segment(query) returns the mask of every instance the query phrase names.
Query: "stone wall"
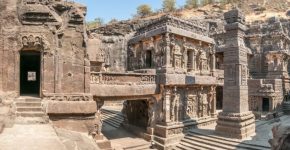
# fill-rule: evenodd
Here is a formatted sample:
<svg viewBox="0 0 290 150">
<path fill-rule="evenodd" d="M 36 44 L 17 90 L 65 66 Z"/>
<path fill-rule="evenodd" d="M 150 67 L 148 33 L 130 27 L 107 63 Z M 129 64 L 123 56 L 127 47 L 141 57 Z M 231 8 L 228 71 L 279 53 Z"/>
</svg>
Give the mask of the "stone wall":
<svg viewBox="0 0 290 150">
<path fill-rule="evenodd" d="M 283 98 L 283 93 L 282 80 L 280 79 L 250 79 L 249 81 L 248 79 L 249 91 L 249 109 L 253 111 L 276 111 L 280 109 L 282 104 Z M 263 110 L 263 98 L 269 100 L 269 110 Z"/>
<path fill-rule="evenodd" d="M 86 60 L 87 59 L 85 37 L 84 18 L 86 11 L 86 7 L 78 4 L 63 1 L 55 2 L 29 1 L 4 1 L 1 5 L 3 8 L 1 14 L 8 14 L 1 17 L 1 51 L 3 59 L 1 59 L 1 64 L 3 69 L 1 75 L 1 91 L 7 91 L 19 93 L 19 76 L 20 52 L 33 51 L 41 53 L 42 62 L 41 63 L 41 89 L 40 94 L 43 96 L 50 93 L 85 93 L 89 92 L 89 81 L 86 77 L 90 73 L 85 71 L 89 64 Z"/>
</svg>

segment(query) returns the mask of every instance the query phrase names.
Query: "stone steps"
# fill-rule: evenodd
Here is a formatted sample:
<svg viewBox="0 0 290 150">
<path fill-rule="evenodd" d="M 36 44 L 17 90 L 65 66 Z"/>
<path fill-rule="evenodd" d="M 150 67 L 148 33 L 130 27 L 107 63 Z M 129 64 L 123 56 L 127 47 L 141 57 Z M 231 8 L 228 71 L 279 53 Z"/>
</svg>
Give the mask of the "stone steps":
<svg viewBox="0 0 290 150">
<path fill-rule="evenodd" d="M 41 124 L 46 123 L 48 122 L 48 118 L 44 112 L 42 106 L 41 100 L 40 98 L 30 97 L 20 97 L 15 100 L 16 111 L 15 114 L 17 118 L 16 119 L 16 123 L 21 124 Z"/>
<path fill-rule="evenodd" d="M 41 102 L 16 102 L 16 106 L 21 107 L 41 107 Z"/>
<path fill-rule="evenodd" d="M 17 111 L 20 112 L 41 112 L 42 110 L 42 108 L 40 107 L 17 107 Z"/>
<path fill-rule="evenodd" d="M 101 111 L 101 117 L 103 122 L 110 125 L 111 126 L 116 127 L 114 128 L 119 128 L 124 120 L 124 116 L 118 112 L 111 111 L 103 109 Z"/>
<path fill-rule="evenodd" d="M 179 144 L 173 149 L 176 150 L 190 150 L 188 149 L 193 150 L 207 150 L 207 149 L 202 147 L 198 147 L 198 146 L 186 143 L 183 143 L 183 142 Z"/>
<path fill-rule="evenodd" d="M 126 147 L 122 149 L 126 150 L 149 150 L 151 145 L 152 144 L 142 144 L 141 145 Z"/>
<path fill-rule="evenodd" d="M 45 113 L 41 111 L 27 111 L 23 112 L 16 112 L 16 116 L 21 117 L 44 117 L 45 115 Z"/>
<path fill-rule="evenodd" d="M 123 122 L 124 118 L 122 116 L 109 114 L 103 114 L 104 117 L 108 118 L 112 118 L 116 121 L 119 122 Z"/>
<path fill-rule="evenodd" d="M 41 102 L 41 98 L 36 98 L 32 97 L 28 98 L 24 97 L 19 97 L 21 98 L 18 98 L 14 101 L 17 102 Z"/>
<path fill-rule="evenodd" d="M 241 141 L 236 139 L 228 138 L 223 137 L 214 135 L 205 134 L 197 130 L 193 130 L 188 134 L 192 135 L 194 134 L 201 135 L 198 137 L 202 138 L 200 137 L 204 137 L 208 140 L 211 140 L 215 142 L 226 144 L 242 148 L 251 149 L 271 149 L 269 148 L 271 147 L 262 145 L 246 143 L 241 143 Z"/>
<path fill-rule="evenodd" d="M 234 149 L 256 150 L 268 150 L 271 148 L 266 146 L 261 145 L 257 145 L 246 143 L 241 143 L 241 141 L 222 137 L 208 134 L 200 132 L 196 130 L 193 130 L 188 133 L 174 149 L 179 150 L 183 150 L 200 149 L 211 150 L 211 149 L 215 150 Z"/>
</svg>

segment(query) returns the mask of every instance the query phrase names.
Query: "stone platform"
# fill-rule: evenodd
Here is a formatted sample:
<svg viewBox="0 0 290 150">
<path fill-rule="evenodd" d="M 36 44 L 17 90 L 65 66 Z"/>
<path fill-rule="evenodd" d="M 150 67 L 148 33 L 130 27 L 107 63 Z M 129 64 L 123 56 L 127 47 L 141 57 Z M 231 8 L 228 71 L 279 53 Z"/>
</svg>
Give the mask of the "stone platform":
<svg viewBox="0 0 290 150">
<path fill-rule="evenodd" d="M 79 150 L 97 150 L 99 149 L 91 139 L 85 135 L 81 134 L 82 133 L 73 132 L 61 129 L 54 129 L 50 124 L 40 125 L 35 124 L 31 125 L 15 125 L 11 128 L 5 128 L 3 132 L 0 136 L 0 149 L 3 150 L 69 150 L 77 148 Z"/>
<path fill-rule="evenodd" d="M 268 142 L 272 137 L 272 131 L 271 131 L 273 127 L 276 123 L 280 123 L 283 125 L 289 125 L 290 123 L 290 116 L 283 116 L 278 119 L 274 119 L 266 121 L 267 120 L 256 120 L 255 124 L 256 128 L 256 134 L 255 136 L 251 136 L 244 139 L 243 140 L 239 139 L 228 138 L 221 136 L 215 132 L 215 128 L 216 124 L 213 124 L 208 126 L 204 126 L 198 129 L 194 129 L 188 132 L 188 133 L 174 149 L 177 150 L 181 149 L 184 150 L 189 150 L 193 148 L 196 149 L 215 149 L 219 150 L 228 149 L 239 149 L 243 150 L 248 149 L 254 149 L 269 150 L 271 146 Z"/>
</svg>

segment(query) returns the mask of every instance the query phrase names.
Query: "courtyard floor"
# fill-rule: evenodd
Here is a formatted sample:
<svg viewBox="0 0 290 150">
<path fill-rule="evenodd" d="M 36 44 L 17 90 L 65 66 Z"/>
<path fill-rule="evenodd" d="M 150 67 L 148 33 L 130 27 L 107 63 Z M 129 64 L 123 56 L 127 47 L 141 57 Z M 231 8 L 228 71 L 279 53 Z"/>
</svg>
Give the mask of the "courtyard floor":
<svg viewBox="0 0 290 150">
<path fill-rule="evenodd" d="M 0 149 L 3 150 L 69 150 L 73 149 L 84 150 L 93 150 L 98 149 L 95 145 L 92 139 L 84 134 L 58 129 L 53 128 L 50 124 L 30 125 L 25 125 L 17 124 L 10 128 L 6 128 L 0 136 Z M 150 143 L 138 137 L 123 129 L 117 129 L 107 125 L 105 125 L 103 131 L 107 138 L 111 140 L 112 146 L 114 148 L 117 150 L 122 149 L 130 149 L 136 147 L 148 147 Z M 275 123 L 281 123 L 286 125 L 290 125 L 290 116 L 282 116 L 279 122 L 273 120 L 267 121 L 256 121 L 256 135 L 250 138 L 243 141 L 244 142 L 256 144 L 261 145 L 269 146 L 268 141 L 272 137 L 271 130 Z M 203 132 L 213 133 L 215 125 L 212 125 L 197 129 Z"/>
<path fill-rule="evenodd" d="M 5 128 L 3 132 L 0 136 L 0 150 L 97 150 L 99 149 L 95 144 L 89 137 L 84 134 L 76 132 L 73 132 L 61 129 L 55 129 L 49 124 L 31 125 L 27 125 L 17 124 L 10 128 Z"/>
</svg>

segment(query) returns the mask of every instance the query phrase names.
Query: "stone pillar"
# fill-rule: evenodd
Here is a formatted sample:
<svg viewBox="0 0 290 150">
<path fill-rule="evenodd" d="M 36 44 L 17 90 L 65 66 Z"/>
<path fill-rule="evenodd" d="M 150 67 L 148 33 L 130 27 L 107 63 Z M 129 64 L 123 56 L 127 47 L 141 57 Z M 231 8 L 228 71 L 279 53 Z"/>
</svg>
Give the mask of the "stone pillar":
<svg viewBox="0 0 290 150">
<path fill-rule="evenodd" d="M 211 112 L 210 112 L 212 117 L 216 117 L 217 113 L 216 112 L 216 87 L 213 87 L 214 90 L 212 92 L 212 99 L 211 108 Z"/>
<path fill-rule="evenodd" d="M 194 49 L 193 56 L 193 63 L 192 61 L 193 65 L 193 69 L 195 72 L 197 68 L 196 65 L 196 53 L 197 53 Z"/>
<path fill-rule="evenodd" d="M 167 124 L 171 122 L 170 115 L 170 105 L 171 99 L 170 101 L 171 96 L 171 92 L 170 89 L 165 89 L 165 94 L 163 102 L 164 109 L 163 107 L 164 111 L 163 109 L 164 115 L 164 123 Z"/>
<path fill-rule="evenodd" d="M 213 76 L 215 73 L 216 65 L 215 50 L 211 45 L 210 47 L 210 54 L 211 58 L 209 59 L 211 59 L 211 63 L 210 70 Z"/>
<path fill-rule="evenodd" d="M 164 38 L 163 36 L 164 48 L 165 61 L 163 65 L 163 68 L 166 68 L 171 67 L 170 60 L 170 56 L 171 58 L 170 53 L 170 38 L 169 33 L 165 33 Z"/>
<path fill-rule="evenodd" d="M 218 115 L 218 119 L 216 128 L 216 132 L 223 135 L 228 137 L 242 139 L 255 134 L 255 121 L 254 114 L 249 110 L 248 97 L 248 87 L 247 83 L 248 75 L 248 67 L 247 60 L 248 48 L 245 47 L 244 37 L 245 35 L 246 26 L 244 25 L 245 19 L 244 15 L 237 9 L 234 9 L 224 14 L 225 19 L 227 23 L 225 27 L 226 31 L 226 44 L 224 52 L 224 61 L 225 67 L 224 84 L 223 95 L 225 95 L 223 101 L 223 111 Z"/>
</svg>

